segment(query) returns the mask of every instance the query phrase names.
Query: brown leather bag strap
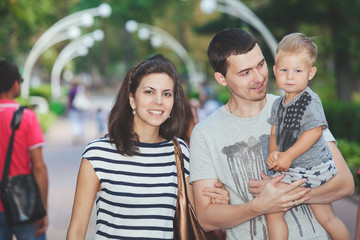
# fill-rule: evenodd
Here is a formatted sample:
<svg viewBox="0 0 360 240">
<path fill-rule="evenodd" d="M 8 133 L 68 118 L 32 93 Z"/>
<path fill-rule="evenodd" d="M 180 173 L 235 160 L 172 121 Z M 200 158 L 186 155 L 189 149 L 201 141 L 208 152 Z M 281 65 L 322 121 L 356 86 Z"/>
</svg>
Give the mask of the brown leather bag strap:
<svg viewBox="0 0 360 240">
<path fill-rule="evenodd" d="M 172 141 L 174 145 L 174 151 L 176 167 L 177 171 L 178 185 L 178 195 L 181 195 L 181 199 L 185 197 L 185 201 L 187 196 L 186 193 L 186 189 L 185 178 L 183 170 L 184 168 L 183 157 L 180 145 L 176 138 L 174 137 L 172 140 Z"/>
</svg>

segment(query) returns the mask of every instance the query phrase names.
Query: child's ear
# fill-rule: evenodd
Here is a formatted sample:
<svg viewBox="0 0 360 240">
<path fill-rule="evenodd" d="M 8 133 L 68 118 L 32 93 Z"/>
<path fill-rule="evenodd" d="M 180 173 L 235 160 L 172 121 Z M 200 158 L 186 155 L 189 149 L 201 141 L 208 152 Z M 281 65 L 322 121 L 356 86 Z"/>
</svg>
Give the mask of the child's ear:
<svg viewBox="0 0 360 240">
<path fill-rule="evenodd" d="M 273 70 L 275 78 L 276 76 L 276 65 L 273 65 Z"/>
<path fill-rule="evenodd" d="M 317 69 L 316 67 L 312 67 L 310 72 L 309 79 L 310 80 L 312 80 L 316 73 Z"/>
<path fill-rule="evenodd" d="M 215 71 L 214 76 L 217 82 L 223 86 L 227 86 L 227 84 L 225 80 L 225 78 L 220 72 L 216 72 Z"/>
</svg>

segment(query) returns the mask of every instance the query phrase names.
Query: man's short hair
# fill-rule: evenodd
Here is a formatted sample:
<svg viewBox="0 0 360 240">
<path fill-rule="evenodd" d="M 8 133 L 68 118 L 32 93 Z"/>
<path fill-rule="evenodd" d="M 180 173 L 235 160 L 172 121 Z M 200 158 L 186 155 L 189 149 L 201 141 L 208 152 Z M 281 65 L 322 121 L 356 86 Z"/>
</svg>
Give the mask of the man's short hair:
<svg viewBox="0 0 360 240">
<path fill-rule="evenodd" d="M 229 28 L 221 31 L 216 34 L 210 42 L 207 53 L 211 65 L 215 72 L 219 72 L 223 75 L 226 76 L 228 66 L 227 63 L 227 58 L 232 55 L 236 55 L 245 54 L 253 49 L 257 42 L 256 38 L 246 31 L 238 28 Z"/>
<path fill-rule="evenodd" d="M 16 81 L 20 81 L 21 77 L 17 66 L 14 64 L 6 60 L 0 60 L 0 93 L 7 92 L 9 91 L 15 82 Z"/>
</svg>

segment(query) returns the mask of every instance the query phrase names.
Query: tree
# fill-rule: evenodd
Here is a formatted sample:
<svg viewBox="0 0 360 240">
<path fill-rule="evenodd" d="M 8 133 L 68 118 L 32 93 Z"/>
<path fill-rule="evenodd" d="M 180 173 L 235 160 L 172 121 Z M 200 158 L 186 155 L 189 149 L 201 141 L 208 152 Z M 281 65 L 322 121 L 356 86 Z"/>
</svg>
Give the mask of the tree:
<svg viewBox="0 0 360 240">
<path fill-rule="evenodd" d="M 286 34 L 297 31 L 309 31 L 303 33 L 324 38 L 321 42 L 327 42 L 326 49 L 322 52 L 324 55 L 318 57 L 324 60 L 332 59 L 336 81 L 336 89 L 337 95 L 340 100 L 348 102 L 352 100 L 352 96 L 355 91 L 359 90 L 359 86 L 360 60 L 360 31 L 359 27 L 360 21 L 360 17 L 358 13 L 360 10 L 360 2 L 355 0 L 320 0 L 316 1 L 306 0 L 294 0 L 290 1 L 272 0 L 254 10 L 256 14 L 264 21 L 278 39 L 280 39 Z"/>
<path fill-rule="evenodd" d="M 0 31 L 0 49 L 1 57 L 16 62 L 21 66 L 20 62 L 30 50 L 32 46 L 42 32 L 52 23 L 56 21 L 58 14 L 61 14 L 62 10 L 67 9 L 71 0 L 67 0 L 59 2 L 54 0 L 5 0 L 0 2 L 0 22 L 1 26 Z"/>
</svg>

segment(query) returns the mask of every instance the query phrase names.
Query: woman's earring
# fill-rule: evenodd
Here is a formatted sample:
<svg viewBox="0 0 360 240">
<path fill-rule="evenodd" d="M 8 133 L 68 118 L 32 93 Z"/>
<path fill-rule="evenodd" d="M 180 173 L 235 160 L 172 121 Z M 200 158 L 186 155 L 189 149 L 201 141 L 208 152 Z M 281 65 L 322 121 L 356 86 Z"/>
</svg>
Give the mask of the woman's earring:
<svg viewBox="0 0 360 240">
<path fill-rule="evenodd" d="M 135 109 L 134 107 L 132 113 L 134 116 L 136 114 Z"/>
</svg>

